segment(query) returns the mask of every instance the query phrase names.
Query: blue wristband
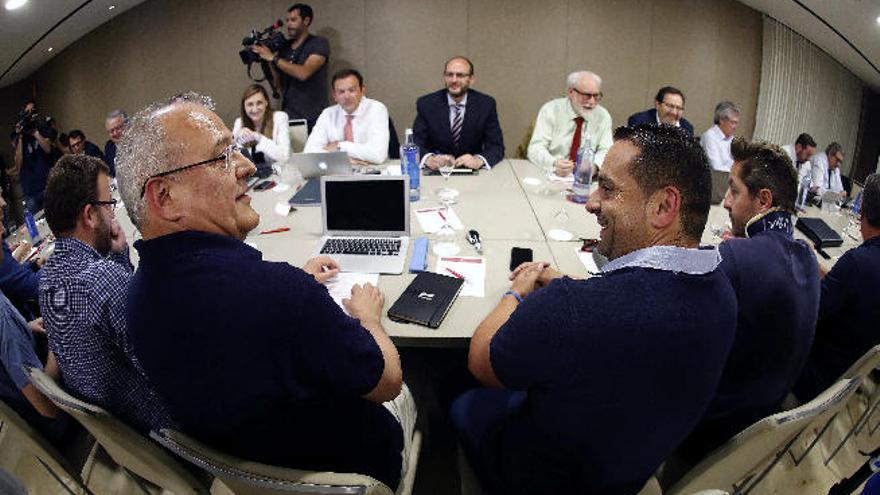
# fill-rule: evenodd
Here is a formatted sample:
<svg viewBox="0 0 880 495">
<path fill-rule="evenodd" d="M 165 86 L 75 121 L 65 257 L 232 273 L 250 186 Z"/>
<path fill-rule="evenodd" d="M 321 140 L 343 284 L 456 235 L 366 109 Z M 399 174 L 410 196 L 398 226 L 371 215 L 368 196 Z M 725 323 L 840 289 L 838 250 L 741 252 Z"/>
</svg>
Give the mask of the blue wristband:
<svg viewBox="0 0 880 495">
<path fill-rule="evenodd" d="M 502 297 L 509 295 L 514 297 L 517 301 L 518 303 L 522 303 L 523 301 L 523 297 L 518 293 L 512 290 L 508 290 L 508 291 L 504 293 Z"/>
</svg>

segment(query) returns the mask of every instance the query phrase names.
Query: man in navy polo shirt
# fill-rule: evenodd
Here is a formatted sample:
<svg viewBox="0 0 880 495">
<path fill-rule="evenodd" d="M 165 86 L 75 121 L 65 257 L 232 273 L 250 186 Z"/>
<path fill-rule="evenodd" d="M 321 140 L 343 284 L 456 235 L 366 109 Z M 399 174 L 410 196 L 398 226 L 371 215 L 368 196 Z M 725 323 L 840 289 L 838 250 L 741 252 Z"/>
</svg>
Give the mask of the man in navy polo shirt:
<svg viewBox="0 0 880 495">
<path fill-rule="evenodd" d="M 733 161 L 724 204 L 729 213 L 734 237 L 718 246 L 723 259 L 721 267 L 737 294 L 738 305 L 736 337 L 716 395 L 708 412 L 681 450 L 687 460 L 694 462 L 755 421 L 778 411 L 803 367 L 813 339 L 819 302 L 818 264 L 812 249 L 803 241 L 793 239 L 794 217 L 798 183 L 797 173 L 785 151 L 773 144 L 748 142 L 738 137 L 731 145 Z"/>
<path fill-rule="evenodd" d="M 485 488 L 493 493 L 578 493 L 635 494 L 700 419 L 713 395 L 734 336 L 736 303 L 730 284 L 717 268 L 721 260 L 717 250 L 697 248 L 710 207 L 711 178 L 707 160 L 698 144 L 683 131 L 668 125 L 618 129 L 586 207 L 602 227 L 598 250 L 611 260 L 598 276 L 583 281 L 567 277 L 541 262 L 523 264 L 512 273 L 512 286 L 498 305 L 478 327 L 470 343 L 469 369 L 488 389 L 469 390 L 453 403 L 451 414 L 467 456 Z"/>
<path fill-rule="evenodd" d="M 880 174 L 875 173 L 868 176 L 865 182 L 860 209 L 862 244 L 844 254 L 822 280 L 818 322 L 814 342 L 806 365 L 794 389 L 796 397 L 804 402 L 810 400 L 832 384 L 857 360 L 872 347 L 880 342 L 878 328 L 880 320 L 880 305 L 877 298 L 880 293 Z"/>
<path fill-rule="evenodd" d="M 169 104 L 158 104 L 142 110 L 131 119 L 117 154 L 118 183 L 133 223 L 139 228 L 144 239 L 135 243 L 140 256 L 139 267 L 129 287 L 127 327 L 137 357 L 184 432 L 227 453 L 265 463 L 309 470 L 365 473 L 396 489 L 404 467 L 401 455 L 413 433 L 414 409 L 409 393 L 402 393 L 402 372 L 398 352 L 380 324 L 384 297 L 373 285 L 356 286 L 345 303 L 349 316 L 333 301 L 322 283 L 337 274 L 337 264 L 323 255 L 308 261 L 301 270 L 286 263 L 263 261 L 261 253 L 241 241 L 260 221 L 247 196 L 247 179 L 256 169 L 233 145 L 232 133 L 208 107 L 210 100 L 187 93 Z"/>
</svg>

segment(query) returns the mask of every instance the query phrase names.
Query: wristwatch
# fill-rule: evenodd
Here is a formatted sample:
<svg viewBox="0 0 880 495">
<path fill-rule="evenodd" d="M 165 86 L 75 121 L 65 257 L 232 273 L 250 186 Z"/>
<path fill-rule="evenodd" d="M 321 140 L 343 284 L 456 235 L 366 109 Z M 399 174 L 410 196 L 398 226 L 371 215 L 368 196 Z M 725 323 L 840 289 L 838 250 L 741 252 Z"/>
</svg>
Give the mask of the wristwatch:
<svg viewBox="0 0 880 495">
<path fill-rule="evenodd" d="M 276 68 L 278 68 L 279 56 L 280 55 L 275 54 L 271 62 L 271 65 Z"/>
</svg>

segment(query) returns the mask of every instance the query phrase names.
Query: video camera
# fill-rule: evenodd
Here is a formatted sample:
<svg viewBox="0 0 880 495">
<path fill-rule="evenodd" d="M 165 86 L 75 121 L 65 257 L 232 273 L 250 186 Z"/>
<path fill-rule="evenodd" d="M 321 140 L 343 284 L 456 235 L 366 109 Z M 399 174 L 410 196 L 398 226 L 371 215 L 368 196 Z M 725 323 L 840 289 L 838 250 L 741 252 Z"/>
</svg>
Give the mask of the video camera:
<svg viewBox="0 0 880 495">
<path fill-rule="evenodd" d="M 289 42 L 278 29 L 283 25 L 282 20 L 278 20 L 262 31 L 258 31 L 254 29 L 242 40 L 242 44 L 245 48 L 239 52 L 242 63 L 249 65 L 253 63 L 261 61 L 260 57 L 250 49 L 254 45 L 262 45 L 266 47 L 274 53 L 279 52 Z"/>
<path fill-rule="evenodd" d="M 247 74 L 249 78 L 256 82 L 268 81 L 274 98 L 279 98 L 279 93 L 270 74 L 271 70 L 268 63 L 251 50 L 251 47 L 255 45 L 261 45 L 266 47 L 271 51 L 276 54 L 289 43 L 282 33 L 278 30 L 283 24 L 280 19 L 262 31 L 258 31 L 254 29 L 241 41 L 244 48 L 238 52 L 243 63 L 247 65 Z M 257 79 L 251 74 L 252 64 L 259 63 L 263 73 L 263 79 Z"/>
<path fill-rule="evenodd" d="M 52 117 L 42 117 L 34 110 L 23 110 L 19 112 L 15 126 L 17 133 L 27 136 L 32 135 L 34 130 L 38 130 L 42 136 L 50 140 L 54 140 L 57 136 L 57 132 L 51 125 Z"/>
</svg>

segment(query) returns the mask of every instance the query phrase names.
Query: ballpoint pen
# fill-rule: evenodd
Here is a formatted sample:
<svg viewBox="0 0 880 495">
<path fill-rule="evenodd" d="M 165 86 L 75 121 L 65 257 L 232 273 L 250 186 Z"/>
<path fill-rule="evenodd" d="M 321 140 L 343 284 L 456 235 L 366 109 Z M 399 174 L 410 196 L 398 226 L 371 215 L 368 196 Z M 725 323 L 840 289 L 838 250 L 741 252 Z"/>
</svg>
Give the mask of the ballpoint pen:
<svg viewBox="0 0 880 495">
<path fill-rule="evenodd" d="M 473 245 L 476 250 L 479 254 L 482 254 L 482 250 L 481 241 L 479 233 L 475 230 L 469 230 L 467 238 L 468 242 Z"/>
<path fill-rule="evenodd" d="M 465 280 L 465 277 L 459 273 L 452 269 L 447 267 L 446 270 L 457 278 Z"/>
<path fill-rule="evenodd" d="M 286 227 L 280 227 L 282 228 L 278 228 L 269 230 L 265 230 L 260 232 L 261 235 L 277 233 L 286 232 L 290 230 L 290 228 Z"/>
</svg>

